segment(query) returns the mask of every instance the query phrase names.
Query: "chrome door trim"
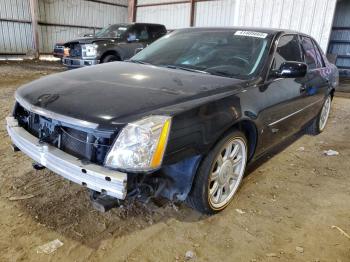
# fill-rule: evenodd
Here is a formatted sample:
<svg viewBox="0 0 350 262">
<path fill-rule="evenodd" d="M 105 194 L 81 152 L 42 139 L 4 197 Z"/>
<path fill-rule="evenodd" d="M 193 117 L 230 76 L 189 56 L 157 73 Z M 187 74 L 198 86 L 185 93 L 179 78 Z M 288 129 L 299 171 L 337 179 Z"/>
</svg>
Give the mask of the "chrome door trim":
<svg viewBox="0 0 350 262">
<path fill-rule="evenodd" d="M 291 114 L 288 115 L 280 119 L 269 124 L 268 125 L 269 127 L 277 124 L 297 114 L 318 103 L 319 103 L 325 99 L 320 99 L 316 101 L 303 108 L 296 111 Z"/>
</svg>

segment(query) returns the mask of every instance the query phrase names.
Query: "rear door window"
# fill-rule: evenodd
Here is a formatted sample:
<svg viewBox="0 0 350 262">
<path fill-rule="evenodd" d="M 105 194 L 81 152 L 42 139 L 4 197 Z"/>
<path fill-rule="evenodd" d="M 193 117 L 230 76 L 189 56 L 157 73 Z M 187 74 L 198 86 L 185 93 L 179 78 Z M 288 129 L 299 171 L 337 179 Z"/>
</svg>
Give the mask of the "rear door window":
<svg viewBox="0 0 350 262">
<path fill-rule="evenodd" d="M 326 66 L 325 65 L 322 55 L 322 54 L 316 42 L 314 40 L 313 42 L 314 46 L 316 55 L 317 65 L 318 68 L 322 68 Z"/>
<path fill-rule="evenodd" d="M 308 65 L 308 69 L 311 70 L 316 69 L 318 66 L 316 50 L 315 51 L 314 45 L 309 37 L 302 36 L 301 39 L 301 44 L 302 46 L 305 63 Z"/>
<path fill-rule="evenodd" d="M 140 25 L 136 25 L 129 29 L 128 36 L 128 41 L 135 41 L 137 40 L 143 42 L 141 41 L 145 41 L 149 40 L 150 36 L 149 35 L 147 26 L 142 24 Z"/>
<path fill-rule="evenodd" d="M 274 56 L 273 68 L 274 70 L 278 70 L 280 68 L 281 64 L 287 61 L 291 61 L 302 62 L 302 57 L 298 36 L 296 35 L 283 35 L 279 40 L 276 52 Z"/>
<path fill-rule="evenodd" d="M 150 35 L 151 39 L 157 39 L 165 35 L 167 32 L 164 26 L 158 25 L 150 25 L 149 28 Z"/>
</svg>

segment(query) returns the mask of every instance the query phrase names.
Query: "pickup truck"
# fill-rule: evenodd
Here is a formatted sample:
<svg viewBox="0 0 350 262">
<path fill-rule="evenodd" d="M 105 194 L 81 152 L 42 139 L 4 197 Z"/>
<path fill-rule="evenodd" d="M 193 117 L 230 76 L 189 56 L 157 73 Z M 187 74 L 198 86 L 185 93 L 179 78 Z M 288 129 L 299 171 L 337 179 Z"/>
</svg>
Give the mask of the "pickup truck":
<svg viewBox="0 0 350 262">
<path fill-rule="evenodd" d="M 128 24 L 113 24 L 101 30 L 92 37 L 83 38 L 70 41 L 64 44 L 64 53 L 62 63 L 69 68 L 75 68 L 94 65 L 101 63 L 105 63 L 115 61 L 120 61 L 128 59 L 134 55 L 137 51 L 141 50 L 152 42 L 165 35 L 167 31 L 164 25 L 145 23 L 132 23 Z"/>
</svg>

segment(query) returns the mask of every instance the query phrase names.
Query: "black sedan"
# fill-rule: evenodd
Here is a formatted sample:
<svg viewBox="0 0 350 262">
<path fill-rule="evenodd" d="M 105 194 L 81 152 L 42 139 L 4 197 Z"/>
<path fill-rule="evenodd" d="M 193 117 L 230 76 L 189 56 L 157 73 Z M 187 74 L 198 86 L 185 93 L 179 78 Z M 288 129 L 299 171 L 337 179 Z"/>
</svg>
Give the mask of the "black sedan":
<svg viewBox="0 0 350 262">
<path fill-rule="evenodd" d="M 161 196 L 174 200 L 185 201 L 198 210 L 205 213 L 214 213 L 224 209 L 234 197 L 244 176 L 246 165 L 252 162 L 286 138 L 303 129 L 312 134 L 318 134 L 325 129 L 331 106 L 331 101 L 338 82 L 338 73 L 336 67 L 329 63 L 316 41 L 309 36 L 291 31 L 246 28 L 193 28 L 174 31 L 155 42 L 128 61 L 110 63 L 52 75 L 23 86 L 16 93 L 16 104 L 12 116 L 7 118 L 7 129 L 15 146 L 37 162 L 35 167 L 46 167 L 63 176 L 92 190 L 94 198 L 109 197 L 116 199 L 135 198 L 144 199 Z"/>
</svg>

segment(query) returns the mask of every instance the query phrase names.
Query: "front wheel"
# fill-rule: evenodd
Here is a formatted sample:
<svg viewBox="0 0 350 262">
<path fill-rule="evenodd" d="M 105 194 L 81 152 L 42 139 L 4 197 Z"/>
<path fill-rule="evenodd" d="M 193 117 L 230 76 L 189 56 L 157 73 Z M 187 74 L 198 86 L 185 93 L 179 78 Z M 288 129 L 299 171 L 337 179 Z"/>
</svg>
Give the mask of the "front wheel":
<svg viewBox="0 0 350 262">
<path fill-rule="evenodd" d="M 307 128 L 306 131 L 308 134 L 312 135 L 316 135 L 320 133 L 324 130 L 328 120 L 331 108 L 331 105 L 332 99 L 330 95 L 328 95 L 319 114 L 317 116 L 310 124 Z"/>
<path fill-rule="evenodd" d="M 107 63 L 116 61 L 120 61 L 119 57 L 115 55 L 112 54 L 110 55 L 105 56 L 102 60 L 102 63 Z"/>
<path fill-rule="evenodd" d="M 222 139 L 217 144 L 204 159 L 199 168 L 195 177 L 191 191 L 186 201 L 193 208 L 203 213 L 212 214 L 216 213 L 226 208 L 233 198 L 236 193 L 243 178 L 247 161 L 247 141 L 243 133 L 235 130 L 231 132 Z"/>
</svg>

